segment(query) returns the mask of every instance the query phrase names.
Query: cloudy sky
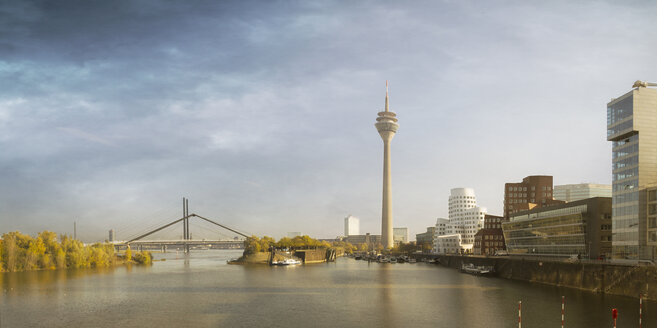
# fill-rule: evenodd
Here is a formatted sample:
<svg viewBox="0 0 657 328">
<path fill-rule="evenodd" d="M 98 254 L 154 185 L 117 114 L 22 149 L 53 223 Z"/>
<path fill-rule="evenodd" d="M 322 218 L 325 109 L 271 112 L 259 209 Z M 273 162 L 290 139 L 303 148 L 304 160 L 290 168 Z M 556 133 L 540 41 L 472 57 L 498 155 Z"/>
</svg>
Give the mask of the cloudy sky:
<svg viewBox="0 0 657 328">
<path fill-rule="evenodd" d="M 412 236 L 446 215 L 450 187 L 474 187 L 480 204 L 494 214 L 502 214 L 503 184 L 534 174 L 554 175 L 555 184 L 611 182 L 610 143 L 606 141 L 606 102 L 629 91 L 634 80 L 657 80 L 657 4 L 646 1 L 615 2 L 553 1 L 297 1 L 16 1 L 0 3 L 0 230 L 33 233 L 44 230 L 71 234 L 76 220 L 81 240 L 102 240 L 113 227 L 121 239 L 181 216 L 181 197 L 189 197 L 191 211 L 252 234 L 280 237 L 293 230 L 317 237 L 334 237 L 342 233 L 344 216 L 351 214 L 361 218 L 361 231 L 380 234 L 382 143 L 373 125 L 384 104 L 385 80 L 390 80 L 391 107 L 399 116 L 400 129 L 392 144 L 394 225 L 408 227 Z M 193 224 L 191 233 L 210 238 L 214 235 Z M 174 228 L 160 237 L 179 237 L 183 228 Z"/>
</svg>

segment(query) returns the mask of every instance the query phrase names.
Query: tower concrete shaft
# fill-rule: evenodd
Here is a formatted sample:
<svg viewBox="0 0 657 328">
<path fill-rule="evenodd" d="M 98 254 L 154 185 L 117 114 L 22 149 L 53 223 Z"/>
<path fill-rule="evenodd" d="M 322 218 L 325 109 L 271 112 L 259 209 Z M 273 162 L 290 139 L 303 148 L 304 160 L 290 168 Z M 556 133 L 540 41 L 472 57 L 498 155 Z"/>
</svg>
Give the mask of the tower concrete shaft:
<svg viewBox="0 0 657 328">
<path fill-rule="evenodd" d="M 394 112 L 389 111 L 389 103 L 388 90 L 386 90 L 385 107 L 385 111 L 378 113 L 377 122 L 375 125 L 384 143 L 383 187 L 382 208 L 382 244 L 387 249 L 394 247 L 393 238 L 393 224 L 392 201 L 391 172 L 391 165 L 390 144 L 399 126 L 398 121 Z"/>
</svg>

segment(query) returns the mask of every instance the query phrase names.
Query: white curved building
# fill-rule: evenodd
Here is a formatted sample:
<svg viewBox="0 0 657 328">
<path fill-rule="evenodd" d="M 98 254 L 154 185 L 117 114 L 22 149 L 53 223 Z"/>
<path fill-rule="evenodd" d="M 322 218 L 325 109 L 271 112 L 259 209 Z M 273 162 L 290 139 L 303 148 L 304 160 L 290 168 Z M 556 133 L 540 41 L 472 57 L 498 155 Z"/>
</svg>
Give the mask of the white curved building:
<svg viewBox="0 0 657 328">
<path fill-rule="evenodd" d="M 474 236 L 483 226 L 487 208 L 477 206 L 476 196 L 473 188 L 454 188 L 450 190 L 449 205 L 449 222 L 446 229 L 446 235 L 452 235 L 456 234 L 460 235 L 460 247 L 463 252 L 471 252 L 474 242 Z M 437 237 L 434 249 L 439 253 L 441 252 L 440 237 Z"/>
</svg>

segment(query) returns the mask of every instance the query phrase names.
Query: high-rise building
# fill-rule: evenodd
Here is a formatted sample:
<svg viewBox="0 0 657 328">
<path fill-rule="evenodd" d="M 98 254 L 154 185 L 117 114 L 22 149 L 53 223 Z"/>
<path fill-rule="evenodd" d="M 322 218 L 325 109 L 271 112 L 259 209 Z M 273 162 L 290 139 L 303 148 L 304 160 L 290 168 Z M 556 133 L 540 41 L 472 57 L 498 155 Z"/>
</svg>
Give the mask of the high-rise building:
<svg viewBox="0 0 657 328">
<path fill-rule="evenodd" d="M 113 229 L 110 229 L 109 232 L 109 237 L 108 241 L 111 242 L 113 242 L 115 239 L 115 233 Z"/>
<path fill-rule="evenodd" d="M 382 243 L 385 249 L 393 248 L 393 225 L 392 202 L 390 150 L 390 144 L 399 127 L 398 120 L 395 113 L 389 110 L 388 86 L 386 81 L 385 111 L 379 112 L 376 121 L 375 126 L 383 141 L 384 145 L 383 189 L 382 210 Z"/>
<path fill-rule="evenodd" d="M 571 184 L 554 186 L 553 193 L 554 200 L 559 200 L 569 202 L 585 199 L 596 197 L 612 197 L 612 185 L 597 184 L 584 183 L 580 184 Z"/>
<path fill-rule="evenodd" d="M 461 242 L 461 247 L 463 252 L 467 253 L 471 252 L 474 241 L 474 235 L 483 227 L 484 217 L 487 212 L 486 208 L 477 206 L 475 191 L 471 188 L 455 188 L 451 190 L 449 200 L 449 222 L 446 228 L 446 234 L 442 238 L 448 235 L 456 234 L 460 235 L 459 241 Z"/>
<path fill-rule="evenodd" d="M 657 241 L 657 184 L 654 184 L 646 189 L 645 196 L 646 197 L 648 221 L 648 237 L 647 244 L 653 246 L 651 250 L 652 251 L 651 258 L 654 262 L 657 257 L 656 250 L 654 246 Z"/>
<path fill-rule="evenodd" d="M 402 228 L 393 228 L 393 241 L 395 244 L 400 243 L 408 243 L 409 237 L 408 228 L 404 227 L 400 227 Z"/>
<path fill-rule="evenodd" d="M 441 218 L 437 218 L 435 226 L 435 232 L 436 236 L 438 236 L 445 235 L 447 232 L 447 226 L 449 223 L 449 219 Z"/>
<path fill-rule="evenodd" d="M 647 189 L 657 182 L 657 89 L 647 88 L 656 84 L 637 81 L 631 91 L 607 103 L 607 140 L 612 142 L 612 224 L 613 228 L 612 249 L 614 258 L 641 259 L 654 259 L 657 241 L 650 241 L 649 237 L 657 233 L 657 226 L 651 226 L 648 217 Z"/>
<path fill-rule="evenodd" d="M 356 235 L 360 235 L 359 228 L 359 220 L 358 218 L 351 215 L 348 215 L 344 220 L 344 236 Z"/>
<path fill-rule="evenodd" d="M 541 207 L 549 205 L 563 203 L 563 201 L 555 201 L 552 194 L 553 180 L 553 176 L 545 176 L 537 175 L 535 176 L 528 176 L 518 183 L 506 183 L 504 190 L 504 217 L 506 221 L 514 212 L 529 210 L 535 207 Z"/>
</svg>

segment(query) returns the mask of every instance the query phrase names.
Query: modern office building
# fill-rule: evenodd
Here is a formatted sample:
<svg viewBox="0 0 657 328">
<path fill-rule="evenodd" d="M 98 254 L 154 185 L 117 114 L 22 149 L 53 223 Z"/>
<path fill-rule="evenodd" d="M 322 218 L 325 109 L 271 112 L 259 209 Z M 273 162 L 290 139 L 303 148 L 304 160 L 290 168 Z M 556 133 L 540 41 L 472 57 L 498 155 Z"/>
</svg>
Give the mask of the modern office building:
<svg viewBox="0 0 657 328">
<path fill-rule="evenodd" d="M 461 234 L 448 234 L 446 235 L 438 236 L 435 241 L 433 253 L 440 254 L 463 254 L 465 251 L 462 245 L 462 241 Z"/>
<path fill-rule="evenodd" d="M 613 254 L 614 258 L 637 259 L 653 259 L 657 243 L 649 241 L 649 236 L 654 231 L 650 228 L 647 209 L 648 191 L 657 181 L 657 89 L 647 87 L 655 84 L 637 81 L 631 91 L 607 103 L 607 140 L 612 142 L 612 187 L 613 209 Z"/>
<path fill-rule="evenodd" d="M 538 207 L 548 206 L 554 204 L 563 203 L 563 201 L 557 201 L 553 199 L 553 176 L 534 175 L 525 177 L 520 183 L 506 183 L 504 190 L 504 217 L 507 221 L 513 213 L 529 210 Z"/>
<path fill-rule="evenodd" d="M 471 188 L 455 188 L 450 190 L 449 204 L 449 218 L 448 222 L 445 226 L 445 230 L 442 236 L 449 235 L 460 234 L 459 239 L 461 250 L 458 252 L 471 253 L 474 242 L 474 236 L 483 226 L 484 217 L 486 213 L 486 208 L 477 206 L 475 191 Z M 441 219 L 438 219 L 436 226 L 437 233 L 440 233 L 439 223 L 441 223 Z M 439 254 L 441 246 L 437 244 L 433 247 Z M 436 238 L 436 243 L 440 242 Z"/>
<path fill-rule="evenodd" d="M 432 227 L 428 227 L 426 228 L 426 232 L 422 233 L 416 234 L 416 243 L 417 245 L 422 247 L 422 249 L 428 251 L 430 246 L 431 249 L 433 249 L 434 241 L 434 236 L 436 232 L 436 228 L 437 227 L 433 226 Z M 425 246 L 428 247 L 426 250 Z"/>
<path fill-rule="evenodd" d="M 657 184 L 647 187 L 645 194 L 647 207 L 646 212 L 647 212 L 648 222 L 647 226 L 648 234 L 647 243 L 651 248 L 651 258 L 654 262 L 657 258 L 657 251 L 655 245 L 657 245 Z"/>
<path fill-rule="evenodd" d="M 435 226 L 435 236 L 439 236 L 447 234 L 447 226 L 449 223 L 449 219 L 441 218 L 437 218 Z"/>
<path fill-rule="evenodd" d="M 473 254 L 478 255 L 495 255 L 499 251 L 507 250 L 506 249 L 502 227 L 501 225 L 504 219 L 502 216 L 498 216 L 486 214 L 484 220 L 484 228 L 478 231 L 475 235 L 475 240 L 473 250 Z"/>
<path fill-rule="evenodd" d="M 354 235 L 358 235 L 360 234 L 359 229 L 359 220 L 358 218 L 351 215 L 348 215 L 344 220 L 344 236 Z"/>
<path fill-rule="evenodd" d="M 115 241 L 115 233 L 113 229 L 110 229 L 109 232 L 109 237 L 108 241 L 111 242 Z"/>
<path fill-rule="evenodd" d="M 555 185 L 553 189 L 553 199 L 568 202 L 597 197 L 612 197 L 612 187 L 611 185 L 584 183 L 580 184 Z"/>
<path fill-rule="evenodd" d="M 608 258 L 611 254 L 612 199 L 607 197 L 598 197 L 538 208 L 513 214 L 508 222 L 501 223 L 508 253 L 512 255 L 554 257 L 565 257 L 576 256 L 593 259 L 602 258 Z"/>
<path fill-rule="evenodd" d="M 353 235 L 347 236 L 344 240 L 347 242 L 351 243 L 353 245 L 357 245 L 365 243 L 366 244 L 372 246 L 374 246 L 381 243 L 381 235 L 372 235 L 368 233 L 364 234 L 366 235 Z"/>
<path fill-rule="evenodd" d="M 426 228 L 426 232 L 422 233 L 416 234 L 416 243 L 419 244 L 428 243 L 433 244 L 433 240 L 436 228 L 435 226 L 431 226 L 433 227 L 428 227 Z"/>
<path fill-rule="evenodd" d="M 432 239 L 432 253 L 439 253 L 437 241 L 438 236 L 443 236 L 447 234 L 447 227 L 449 223 L 449 219 L 441 218 L 437 218 L 434 231 L 434 235 Z"/>
<path fill-rule="evenodd" d="M 379 112 L 376 121 L 375 126 L 383 141 L 384 145 L 383 187 L 382 208 L 382 243 L 385 249 L 393 248 L 393 224 L 392 201 L 391 176 L 391 163 L 390 144 L 399 127 L 398 120 L 395 113 L 389 110 L 388 84 L 386 80 L 386 88 L 385 109 L 383 112 Z"/>
<path fill-rule="evenodd" d="M 393 228 L 393 241 L 395 244 L 402 243 L 408 243 L 409 241 L 409 237 L 408 228 L 404 227 L 399 227 L 401 228 Z"/>
<path fill-rule="evenodd" d="M 486 208 L 477 206 L 475 191 L 471 188 L 455 188 L 451 190 L 449 200 L 449 223 L 447 227 L 447 234 L 461 234 L 461 240 L 464 245 L 470 245 L 465 247 L 470 249 L 474 241 L 474 236 L 478 230 L 482 228 L 485 214 L 486 214 Z"/>
</svg>

